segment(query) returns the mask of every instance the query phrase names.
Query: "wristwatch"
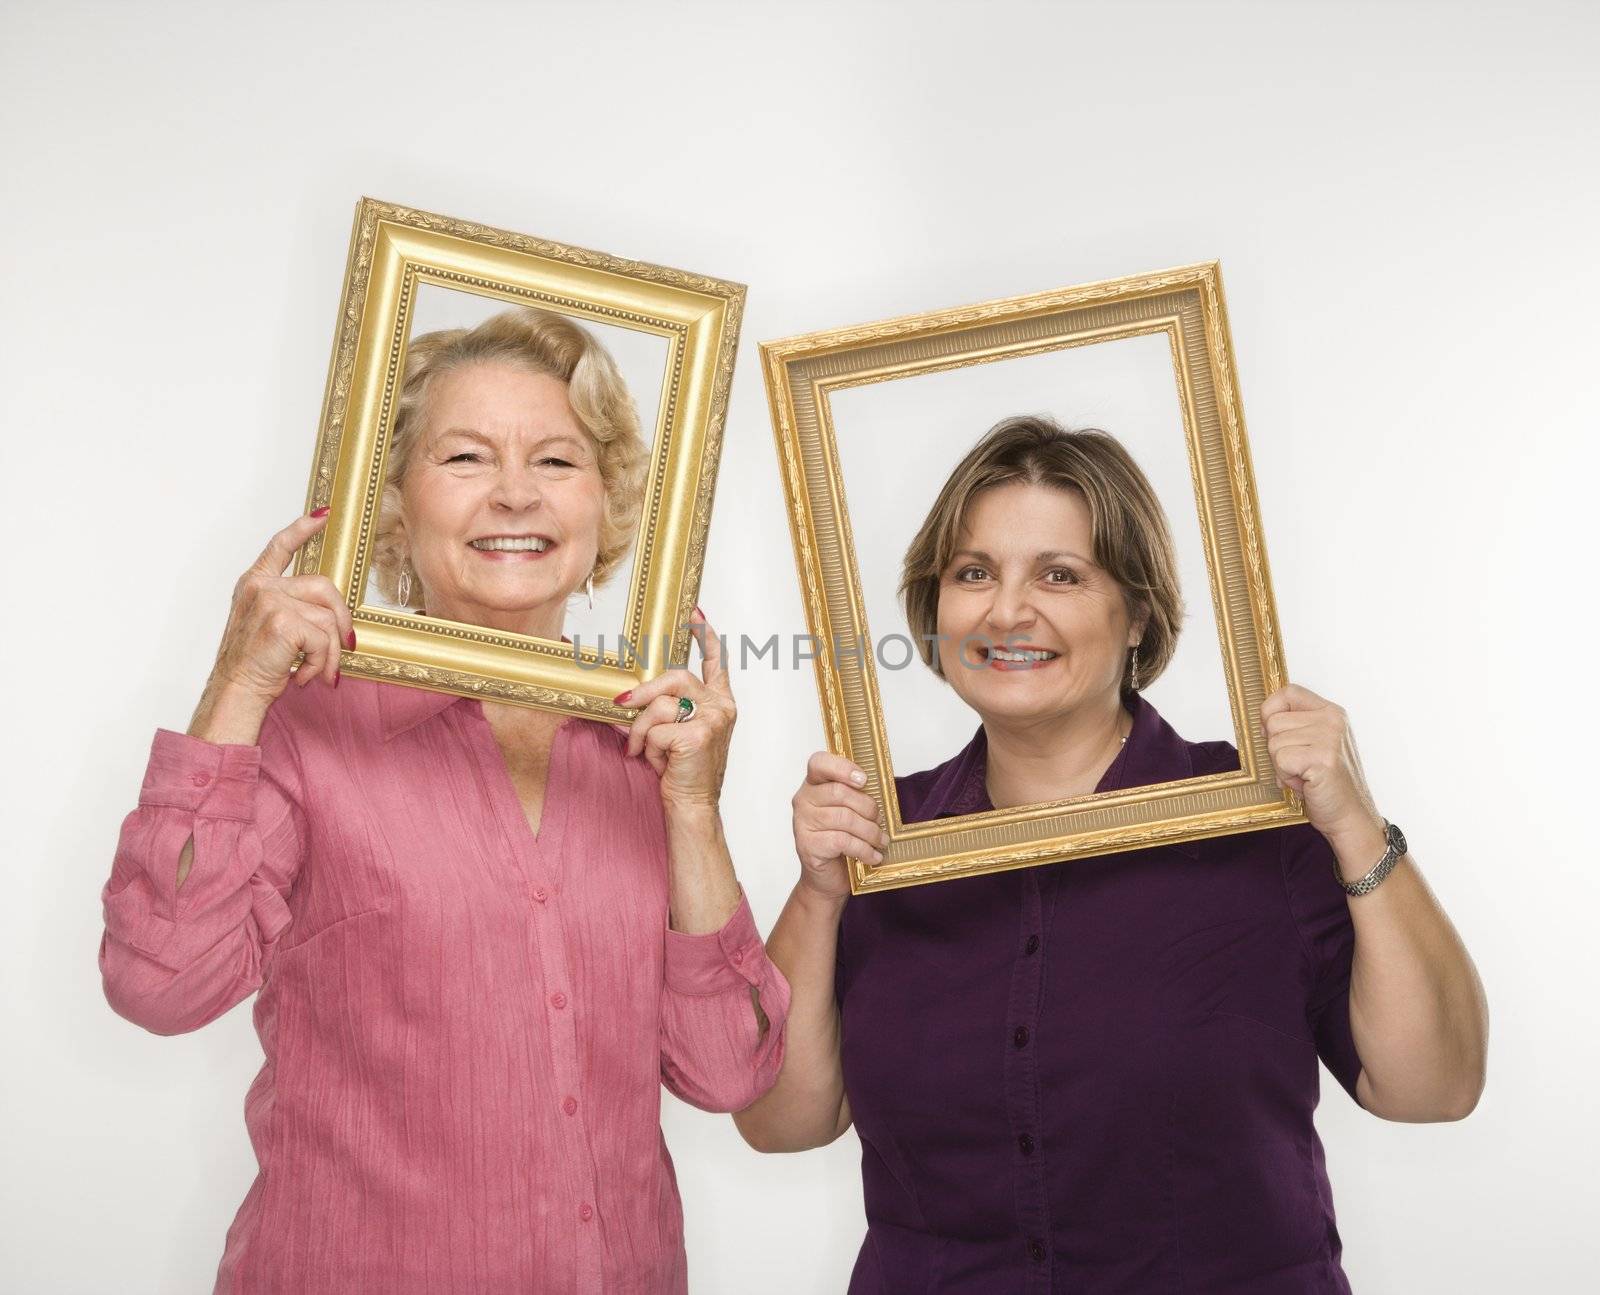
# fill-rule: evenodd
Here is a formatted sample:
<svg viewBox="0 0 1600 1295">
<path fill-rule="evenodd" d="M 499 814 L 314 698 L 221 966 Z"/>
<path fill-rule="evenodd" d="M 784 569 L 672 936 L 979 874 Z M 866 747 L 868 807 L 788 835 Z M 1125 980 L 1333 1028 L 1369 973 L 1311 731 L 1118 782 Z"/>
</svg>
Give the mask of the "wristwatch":
<svg viewBox="0 0 1600 1295">
<path fill-rule="evenodd" d="M 1376 888 L 1384 879 L 1407 849 L 1407 842 L 1399 827 L 1385 819 L 1385 836 L 1389 846 L 1380 860 L 1364 877 L 1353 883 L 1345 882 L 1335 861 L 1335 875 L 1346 892 L 1352 896 L 1362 896 Z"/>
</svg>

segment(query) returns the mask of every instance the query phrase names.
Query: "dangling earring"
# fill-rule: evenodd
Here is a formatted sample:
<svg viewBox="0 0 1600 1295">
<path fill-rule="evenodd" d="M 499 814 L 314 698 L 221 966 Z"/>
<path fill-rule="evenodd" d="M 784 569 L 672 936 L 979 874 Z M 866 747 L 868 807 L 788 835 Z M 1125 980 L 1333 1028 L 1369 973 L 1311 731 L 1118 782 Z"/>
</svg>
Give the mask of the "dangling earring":
<svg viewBox="0 0 1600 1295">
<path fill-rule="evenodd" d="M 1137 691 L 1139 686 L 1138 677 L 1138 644 L 1133 646 L 1130 668 L 1130 691 Z"/>
<path fill-rule="evenodd" d="M 588 607 L 591 611 L 594 607 L 594 595 L 593 572 L 591 571 L 586 583 Z"/>
<path fill-rule="evenodd" d="M 409 566 L 403 566 L 398 580 L 397 599 L 402 607 L 408 607 L 410 600 L 412 579 Z"/>
</svg>

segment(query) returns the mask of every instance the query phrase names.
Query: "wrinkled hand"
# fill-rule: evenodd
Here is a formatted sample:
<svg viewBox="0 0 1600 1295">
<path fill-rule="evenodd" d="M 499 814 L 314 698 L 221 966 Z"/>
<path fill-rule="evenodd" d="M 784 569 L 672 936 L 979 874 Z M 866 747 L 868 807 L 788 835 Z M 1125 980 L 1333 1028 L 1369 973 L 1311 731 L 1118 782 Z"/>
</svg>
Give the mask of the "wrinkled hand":
<svg viewBox="0 0 1600 1295">
<path fill-rule="evenodd" d="M 717 809 L 737 711 L 718 638 L 697 607 L 690 619 L 691 632 L 702 647 L 701 678 L 686 669 L 672 669 L 616 698 L 619 703 L 639 710 L 629 729 L 628 756 L 643 755 L 660 776 L 663 805 Z M 693 718 L 677 723 L 679 697 L 689 697 L 697 704 Z"/>
<path fill-rule="evenodd" d="M 337 682 L 342 647 L 355 647 L 351 613 L 336 585 L 323 575 L 283 576 L 298 549 L 327 524 L 327 514 L 301 516 L 272 537 L 264 551 L 235 584 L 230 612 L 212 673 L 214 686 L 239 690 L 269 705 L 284 692 L 292 678 L 300 688 L 319 676 L 329 683 Z M 295 664 L 303 652 L 305 658 L 296 671 Z"/>
<path fill-rule="evenodd" d="M 1302 686 L 1290 683 L 1265 699 L 1260 710 L 1277 784 L 1289 788 L 1301 796 L 1310 824 L 1331 841 L 1357 839 L 1383 833 L 1383 824 L 1366 782 L 1345 709 Z"/>
<path fill-rule="evenodd" d="M 851 894 L 845 860 L 847 856 L 877 863 L 883 860 L 879 847 L 888 843 L 887 833 L 880 822 L 877 803 L 861 788 L 867 779 L 863 771 L 843 756 L 827 752 L 815 752 L 808 760 L 806 778 L 792 799 L 794 844 L 802 866 L 801 884 L 827 898 L 846 898 Z"/>
</svg>

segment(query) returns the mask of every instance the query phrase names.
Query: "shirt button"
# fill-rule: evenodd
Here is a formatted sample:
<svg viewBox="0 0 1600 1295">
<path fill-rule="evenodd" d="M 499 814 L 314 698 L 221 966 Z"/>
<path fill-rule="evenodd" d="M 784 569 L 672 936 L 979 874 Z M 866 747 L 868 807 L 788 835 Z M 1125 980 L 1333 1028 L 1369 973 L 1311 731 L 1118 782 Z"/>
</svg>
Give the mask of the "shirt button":
<svg viewBox="0 0 1600 1295">
<path fill-rule="evenodd" d="M 1032 955 L 1036 953 L 1040 944 L 1039 936 L 1035 934 L 1030 934 L 1025 943 L 1025 954 Z"/>
<path fill-rule="evenodd" d="M 1026 1047 L 1029 1041 L 1030 1036 L 1029 1031 L 1026 1026 L 1017 1026 L 1013 1035 L 1013 1041 L 1014 1045 L 1018 1050 Z"/>
<path fill-rule="evenodd" d="M 560 991 L 553 993 L 550 997 L 550 1002 L 555 1009 L 560 1010 L 566 1006 L 567 1001 L 566 996 Z"/>
<path fill-rule="evenodd" d="M 1036 1262 L 1042 1262 L 1046 1256 L 1046 1249 L 1043 1243 L 1037 1239 L 1030 1239 L 1028 1243 L 1028 1252 L 1031 1258 Z"/>
<path fill-rule="evenodd" d="M 206 786 L 211 780 L 211 774 L 201 771 L 190 774 L 190 780 L 192 785 L 198 788 Z"/>
<path fill-rule="evenodd" d="M 541 904 L 545 903 L 548 897 L 548 892 L 542 887 L 535 887 L 532 891 L 532 896 L 535 901 Z"/>
<path fill-rule="evenodd" d="M 562 1108 L 565 1114 L 569 1116 L 575 1115 L 577 1108 L 577 1102 L 575 1098 L 569 1095 L 565 1097 L 562 1103 Z"/>
<path fill-rule="evenodd" d="M 729 956 L 734 965 L 739 965 L 742 963 L 743 955 L 741 950 L 735 948 Z"/>
<path fill-rule="evenodd" d="M 1018 1141 L 1019 1149 L 1024 1156 L 1028 1156 L 1032 1154 L 1035 1148 L 1034 1140 L 1029 1134 L 1024 1133 L 1019 1136 Z"/>
<path fill-rule="evenodd" d="M 582 1221 L 587 1222 L 591 1220 L 593 1215 L 593 1207 L 587 1201 L 580 1205 L 578 1212 L 579 1216 Z"/>
</svg>

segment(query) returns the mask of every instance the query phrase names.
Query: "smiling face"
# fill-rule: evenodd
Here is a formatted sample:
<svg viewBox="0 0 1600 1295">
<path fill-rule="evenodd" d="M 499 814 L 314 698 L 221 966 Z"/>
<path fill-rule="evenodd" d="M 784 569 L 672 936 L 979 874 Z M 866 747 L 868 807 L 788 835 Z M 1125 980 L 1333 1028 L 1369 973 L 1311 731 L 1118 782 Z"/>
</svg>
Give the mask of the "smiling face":
<svg viewBox="0 0 1600 1295">
<path fill-rule="evenodd" d="M 1131 623 L 1121 586 L 1092 561 L 1092 518 L 1079 490 L 1012 482 L 982 490 L 971 498 L 953 556 L 940 575 L 937 624 L 940 667 L 947 681 L 986 722 L 1037 723 L 1062 718 L 1088 703 L 1091 710 L 1116 702 L 1129 648 L 1139 641 L 1143 627 Z"/>
<path fill-rule="evenodd" d="M 421 585 L 428 615 L 551 639 L 560 637 L 567 599 L 588 580 L 597 556 L 605 493 L 594 445 L 571 408 L 566 382 L 501 362 L 478 362 L 437 374 L 428 393 L 425 422 L 403 481 L 401 516 L 412 566 Z"/>
</svg>

